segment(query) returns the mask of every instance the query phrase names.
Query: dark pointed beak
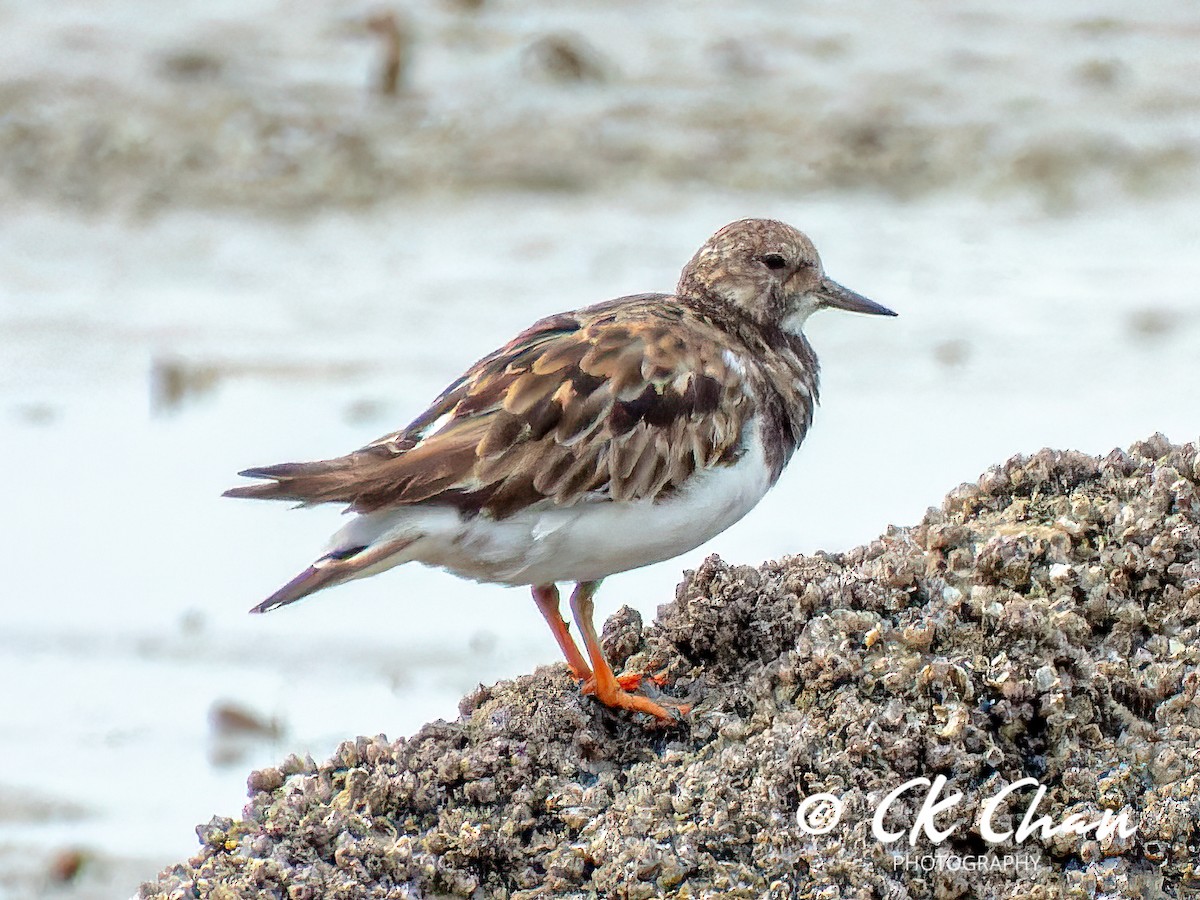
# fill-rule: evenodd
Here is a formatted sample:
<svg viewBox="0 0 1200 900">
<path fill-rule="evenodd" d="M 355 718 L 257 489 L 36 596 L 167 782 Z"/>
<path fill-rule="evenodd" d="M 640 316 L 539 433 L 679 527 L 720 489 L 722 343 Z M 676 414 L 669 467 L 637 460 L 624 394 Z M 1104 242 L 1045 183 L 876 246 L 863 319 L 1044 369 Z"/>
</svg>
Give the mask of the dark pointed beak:
<svg viewBox="0 0 1200 900">
<path fill-rule="evenodd" d="M 814 293 L 821 299 L 825 306 L 864 314 L 896 316 L 897 313 L 853 291 L 826 277 L 822 281 Z"/>
</svg>

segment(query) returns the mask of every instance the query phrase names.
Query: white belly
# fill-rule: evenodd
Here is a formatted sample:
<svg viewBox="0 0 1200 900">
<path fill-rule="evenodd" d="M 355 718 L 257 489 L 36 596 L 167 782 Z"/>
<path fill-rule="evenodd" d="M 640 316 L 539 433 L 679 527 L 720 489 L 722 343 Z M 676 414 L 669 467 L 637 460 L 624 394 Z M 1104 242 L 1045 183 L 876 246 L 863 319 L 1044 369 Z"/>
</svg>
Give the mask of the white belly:
<svg viewBox="0 0 1200 900">
<path fill-rule="evenodd" d="M 481 581 L 517 585 L 588 581 L 665 560 L 693 549 L 736 523 L 760 501 L 770 486 L 770 477 L 757 429 L 744 454 L 734 465 L 718 467 L 695 477 L 682 491 L 660 502 L 640 501 L 629 503 L 597 502 L 517 514 L 497 522 L 481 516 L 464 520 L 455 510 L 443 508 L 411 508 L 359 517 L 336 535 L 333 546 L 351 546 L 366 533 L 381 538 L 417 533 L 424 535 L 400 554 L 361 574 L 371 574 L 409 560 L 447 569 L 457 575 Z"/>
</svg>

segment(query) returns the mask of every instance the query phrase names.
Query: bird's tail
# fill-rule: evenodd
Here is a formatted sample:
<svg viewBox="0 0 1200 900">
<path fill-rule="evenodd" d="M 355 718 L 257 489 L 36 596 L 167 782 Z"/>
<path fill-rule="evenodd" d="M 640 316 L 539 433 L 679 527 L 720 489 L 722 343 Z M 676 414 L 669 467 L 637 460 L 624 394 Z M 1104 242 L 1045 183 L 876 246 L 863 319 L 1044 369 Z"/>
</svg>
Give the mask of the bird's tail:
<svg viewBox="0 0 1200 900">
<path fill-rule="evenodd" d="M 385 541 L 375 544 L 332 551 L 318 559 L 309 567 L 250 611 L 254 613 L 265 613 L 299 600 L 317 591 L 382 570 L 402 561 L 393 558 L 417 540 L 419 536 L 409 536 Z"/>
<path fill-rule="evenodd" d="M 356 499 L 355 482 L 357 468 L 370 454 L 360 451 L 355 454 L 323 461 L 299 463 L 287 463 L 248 469 L 237 473 L 241 476 L 266 480 L 260 483 L 238 486 L 225 491 L 223 496 L 236 498 L 290 500 L 309 505 L 330 502 L 352 502 Z"/>
</svg>

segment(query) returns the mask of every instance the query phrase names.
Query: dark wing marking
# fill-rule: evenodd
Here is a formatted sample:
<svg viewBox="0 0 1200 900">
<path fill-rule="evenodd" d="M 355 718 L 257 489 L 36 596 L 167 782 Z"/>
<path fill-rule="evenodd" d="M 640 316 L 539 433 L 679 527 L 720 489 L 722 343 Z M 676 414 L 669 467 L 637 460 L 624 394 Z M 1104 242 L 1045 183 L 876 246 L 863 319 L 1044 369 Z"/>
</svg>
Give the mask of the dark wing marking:
<svg viewBox="0 0 1200 900">
<path fill-rule="evenodd" d="M 232 489 L 231 496 L 289 499 L 307 503 L 343 501 L 359 512 L 424 502 L 453 505 L 469 513 L 485 512 L 500 519 L 526 506 L 548 502 L 562 506 L 588 501 L 654 499 L 679 488 L 697 471 L 735 460 L 741 451 L 743 428 L 753 408 L 739 369 L 731 364 L 719 331 L 658 295 L 545 319 L 475 365 L 411 425 L 341 459 L 247 470 L 244 475 L 272 479 L 272 483 Z"/>
</svg>

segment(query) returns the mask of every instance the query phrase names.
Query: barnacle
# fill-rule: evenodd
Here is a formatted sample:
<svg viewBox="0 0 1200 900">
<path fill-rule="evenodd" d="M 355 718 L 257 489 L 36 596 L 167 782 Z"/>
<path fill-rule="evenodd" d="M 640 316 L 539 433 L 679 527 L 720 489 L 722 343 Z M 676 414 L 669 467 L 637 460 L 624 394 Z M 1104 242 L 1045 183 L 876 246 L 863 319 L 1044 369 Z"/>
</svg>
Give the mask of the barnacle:
<svg viewBox="0 0 1200 900">
<path fill-rule="evenodd" d="M 790 557 L 752 569 L 711 558 L 687 576 L 656 624 L 644 627 L 626 610 L 605 632 L 616 655 L 652 664 L 698 700 L 687 730 L 666 739 L 580 700 L 572 682 L 556 667 L 479 690 L 464 702 L 461 721 L 433 723 L 404 741 L 381 736 L 345 742 L 324 764 L 295 757 L 251 775 L 245 820 L 216 819 L 200 829 L 201 852 L 141 888 L 142 897 L 236 894 L 402 898 L 433 895 L 528 898 L 551 896 L 930 896 L 1034 897 L 1130 894 L 1148 870 L 1165 895 L 1196 888 L 1200 815 L 1200 451 L 1155 437 L 1101 459 L 1052 450 L 1015 458 L 951 492 L 921 523 L 845 553 Z M 914 872 L 881 865 L 869 817 L 879 797 L 913 777 L 946 775 L 946 792 L 962 791 L 963 824 L 944 845 L 950 853 L 975 854 L 979 842 L 968 821 L 984 800 L 1032 772 L 1049 790 L 1037 813 L 1059 822 L 1073 814 L 1127 813 L 1138 824 L 1135 835 L 1033 837 L 1020 847 L 1035 863 L 1014 889 L 1011 872 Z M 847 814 L 839 827 L 820 837 L 799 832 L 795 815 L 802 798 L 821 791 L 842 797 Z M 997 828 L 1016 828 L 1025 809 L 1018 803 L 997 812 Z M 904 798 L 893 810 L 894 821 L 911 823 L 922 798 Z"/>
</svg>

